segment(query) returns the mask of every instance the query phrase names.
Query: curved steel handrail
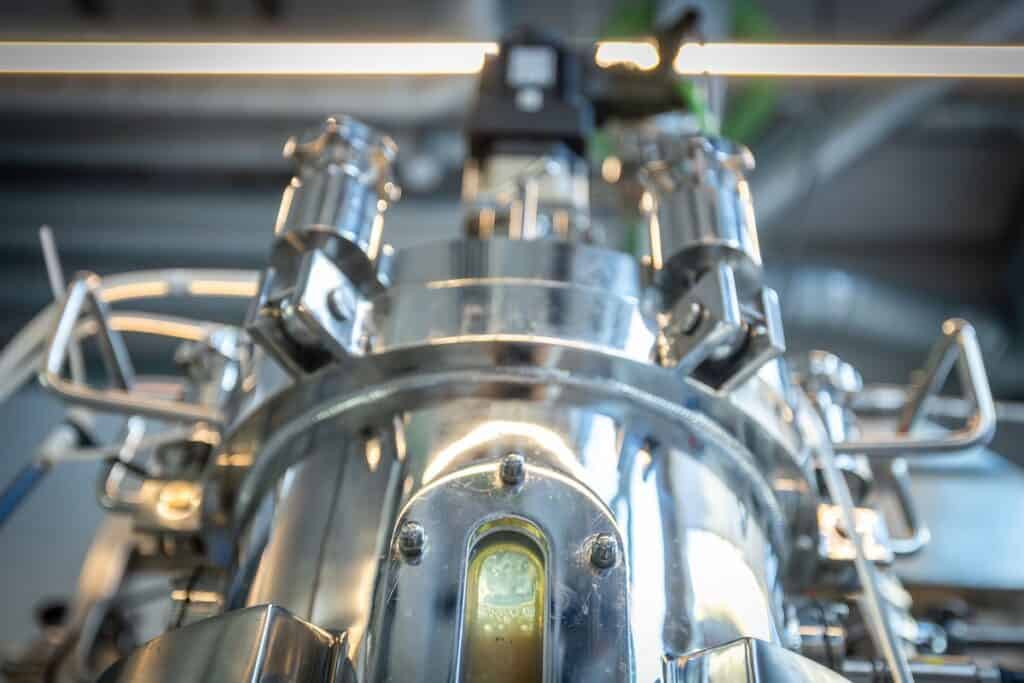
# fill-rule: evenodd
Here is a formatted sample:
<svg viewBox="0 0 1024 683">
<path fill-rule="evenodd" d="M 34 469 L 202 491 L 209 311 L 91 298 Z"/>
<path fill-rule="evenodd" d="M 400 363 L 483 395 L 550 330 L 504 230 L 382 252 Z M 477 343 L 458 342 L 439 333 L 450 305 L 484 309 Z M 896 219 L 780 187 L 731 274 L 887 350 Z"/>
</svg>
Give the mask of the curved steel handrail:
<svg viewBox="0 0 1024 683">
<path fill-rule="evenodd" d="M 155 398 L 133 391 L 134 369 L 118 328 L 144 332 L 151 335 L 183 339 L 204 338 L 214 327 L 208 324 L 177 318 L 147 314 L 111 316 L 103 295 L 99 277 L 85 273 L 72 283 L 59 313 L 57 324 L 49 340 L 39 377 L 42 385 L 67 400 L 94 409 L 142 415 L 163 419 L 207 422 L 216 425 L 222 425 L 225 419 L 220 411 L 210 407 L 182 401 Z M 72 340 L 78 336 L 79 319 L 86 305 L 91 308 L 106 368 L 116 388 L 99 389 L 65 378 L 62 373 Z"/>
<path fill-rule="evenodd" d="M 988 444 L 996 431 L 996 409 L 974 327 L 962 319 L 949 319 L 942 324 L 943 335 L 933 348 L 923 373 L 923 379 L 913 385 L 904 406 L 896 433 L 891 437 L 839 441 L 832 445 L 835 453 L 862 453 L 874 457 L 894 457 L 913 454 L 953 453 Z M 955 363 L 958 368 L 965 399 L 974 405 L 974 411 L 963 428 L 937 436 L 910 436 L 912 429 L 924 415 L 926 403 L 944 384 Z"/>
</svg>

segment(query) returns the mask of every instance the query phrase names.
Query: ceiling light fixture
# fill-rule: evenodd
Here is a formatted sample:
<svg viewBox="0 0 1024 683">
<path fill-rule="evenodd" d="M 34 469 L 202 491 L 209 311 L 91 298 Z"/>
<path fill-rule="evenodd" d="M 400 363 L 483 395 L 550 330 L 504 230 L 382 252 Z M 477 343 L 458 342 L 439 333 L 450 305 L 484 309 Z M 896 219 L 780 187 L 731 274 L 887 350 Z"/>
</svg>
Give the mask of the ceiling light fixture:
<svg viewBox="0 0 1024 683">
<path fill-rule="evenodd" d="M 85 75 L 343 76 L 442 76 L 473 75 L 480 71 L 487 55 L 498 53 L 497 42 L 273 43 L 13 41 L 0 43 L 0 74 Z M 1024 78 L 1024 46 L 725 43 L 684 43 L 672 64 L 679 74 L 689 76 L 888 78 Z M 599 66 L 631 65 L 645 72 L 659 65 L 657 46 L 649 41 L 610 41 L 598 43 L 594 59 Z"/>
<path fill-rule="evenodd" d="M 678 74 L 693 76 L 704 75 L 762 77 L 912 78 L 1024 78 L 1024 46 L 944 45 L 803 44 L 715 43 L 686 43 L 681 47 L 673 65 Z"/>
</svg>

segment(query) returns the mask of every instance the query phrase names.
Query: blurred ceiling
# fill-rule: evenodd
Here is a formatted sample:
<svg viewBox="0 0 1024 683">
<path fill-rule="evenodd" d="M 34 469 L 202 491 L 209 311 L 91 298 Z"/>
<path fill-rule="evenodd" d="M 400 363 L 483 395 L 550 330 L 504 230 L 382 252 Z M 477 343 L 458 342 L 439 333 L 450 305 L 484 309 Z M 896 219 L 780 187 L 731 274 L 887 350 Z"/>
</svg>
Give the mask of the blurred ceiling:
<svg viewBox="0 0 1024 683">
<path fill-rule="evenodd" d="M 1024 91 L 1015 83 L 758 82 L 731 81 L 727 111 L 766 110 L 744 136 L 759 159 L 754 185 L 766 262 L 782 293 L 791 346 L 832 345 L 876 378 L 895 379 L 913 365 L 945 315 L 964 314 L 977 321 L 1002 395 L 1024 394 L 1024 344 L 1017 319 L 1023 311 L 1021 229 L 1024 218 Z M 338 111 L 357 115 L 393 133 L 401 149 L 399 170 L 407 195 L 389 215 L 388 239 L 401 245 L 458 233 L 458 171 L 463 152 L 459 126 L 475 89 L 471 78 L 214 79 L 40 78 L 0 77 L 0 339 L 7 339 L 50 298 L 35 233 L 41 223 L 54 226 L 66 268 L 106 272 L 176 265 L 261 267 L 269 245 L 270 229 L 288 169 L 279 153 L 284 140 Z M 187 0 L 141 3 L 119 0 L 24 0 L 0 4 L 0 39 L 359 40 L 491 40 L 522 24 L 543 26 L 581 44 L 599 38 L 623 3 L 601 0 L 559 2 L 437 1 Z M 738 0 L 731 2 L 687 2 L 710 9 L 708 32 L 730 37 L 741 19 L 754 17 L 763 40 L 1013 42 L 1024 38 L 1024 8 L 1003 0 L 815 2 L 792 0 Z"/>
</svg>

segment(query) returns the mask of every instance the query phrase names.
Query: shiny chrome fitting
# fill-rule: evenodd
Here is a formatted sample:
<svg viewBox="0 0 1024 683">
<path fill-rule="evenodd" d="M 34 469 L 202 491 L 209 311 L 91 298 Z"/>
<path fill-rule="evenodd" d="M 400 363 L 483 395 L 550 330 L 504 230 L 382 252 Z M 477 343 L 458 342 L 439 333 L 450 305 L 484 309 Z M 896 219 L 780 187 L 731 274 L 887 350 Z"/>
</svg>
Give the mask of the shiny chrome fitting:
<svg viewBox="0 0 1024 683">
<path fill-rule="evenodd" d="M 819 543 L 819 555 L 822 560 L 831 563 L 853 563 L 855 555 L 854 543 L 848 530 L 843 526 L 838 506 L 824 503 L 818 505 Z M 894 559 L 887 526 L 884 518 L 874 509 L 861 507 L 854 510 L 855 515 L 856 533 L 860 536 L 865 555 L 869 561 L 883 565 L 891 564 Z"/>
<path fill-rule="evenodd" d="M 364 354 L 372 338 L 371 307 L 364 290 L 378 291 L 381 286 L 372 273 L 370 264 L 350 275 L 323 248 L 313 248 L 307 251 L 291 254 L 297 262 L 295 280 L 282 277 L 275 268 L 268 271 L 261 286 L 259 305 L 248 326 L 251 336 L 294 376 L 317 370 L 331 361 Z M 349 250 L 359 262 L 365 258 L 351 246 Z M 343 262 L 351 267 L 352 258 Z"/>
<path fill-rule="evenodd" d="M 252 337 L 295 377 L 319 369 L 332 361 L 364 353 L 372 335 L 366 329 L 369 318 L 368 296 L 383 288 L 378 266 L 388 267 L 392 251 L 382 242 L 383 212 L 401 195 L 390 169 L 398 151 L 392 139 L 349 117 L 328 118 L 320 135 L 302 144 L 293 138 L 287 143 L 284 156 L 296 162 L 296 174 L 285 189 L 275 228 L 276 241 L 260 287 L 257 303 L 246 324 Z"/>
<path fill-rule="evenodd" d="M 681 374 L 694 376 L 715 389 L 729 391 L 749 379 L 763 364 L 785 352 L 785 344 L 777 295 L 770 288 L 764 288 L 750 305 L 742 305 L 738 293 L 734 270 L 723 262 L 703 274 L 689 290 L 664 314 L 660 316 L 661 330 L 658 340 L 658 356 L 663 365 L 674 367 Z"/>
<path fill-rule="evenodd" d="M 483 239 L 498 237 L 516 240 L 532 240 L 549 239 L 565 241 L 598 242 L 591 225 L 589 209 L 589 165 L 563 146 L 555 146 L 545 155 L 500 154 L 492 156 L 481 163 L 473 159 L 467 161 L 463 176 L 462 201 L 467 205 L 466 230 L 470 236 Z"/>
<path fill-rule="evenodd" d="M 400 191 L 393 177 L 392 166 L 397 154 L 397 147 L 392 139 L 351 117 L 340 116 L 327 119 L 319 135 L 303 143 L 292 137 L 286 144 L 283 155 L 296 163 L 296 175 L 286 188 L 274 232 L 279 235 L 316 226 L 328 228 L 356 244 L 373 257 L 379 245 L 380 216 L 391 202 L 398 199 Z"/>
<path fill-rule="evenodd" d="M 660 356 L 663 364 L 675 367 L 682 374 L 691 374 L 697 367 L 716 354 L 735 348 L 740 340 L 743 323 L 733 270 L 728 265 L 720 264 L 703 275 L 662 317 L 662 329 L 659 338 Z"/>
<path fill-rule="evenodd" d="M 666 285 L 685 285 L 686 280 L 720 263 L 726 264 L 737 270 L 737 278 L 744 289 L 757 286 L 761 280 L 761 258 L 751 195 L 744 173 L 754 167 L 754 158 L 746 147 L 723 138 L 693 135 L 684 137 L 658 135 L 646 151 L 649 159 L 641 170 L 640 179 L 652 200 L 644 204 L 649 222 L 652 263 L 664 273 Z"/>
</svg>

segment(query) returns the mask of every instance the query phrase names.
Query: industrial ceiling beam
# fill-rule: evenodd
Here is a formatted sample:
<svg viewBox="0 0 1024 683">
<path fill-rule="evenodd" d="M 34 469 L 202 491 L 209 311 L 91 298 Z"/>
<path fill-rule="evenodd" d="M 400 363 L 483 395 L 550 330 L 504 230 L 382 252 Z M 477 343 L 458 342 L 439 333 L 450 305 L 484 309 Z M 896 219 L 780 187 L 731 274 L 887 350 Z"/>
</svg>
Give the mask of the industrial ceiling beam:
<svg viewBox="0 0 1024 683">
<path fill-rule="evenodd" d="M 754 190 L 759 220 L 763 226 L 770 226 L 778 221 L 786 210 L 803 198 L 818 184 L 827 182 L 884 141 L 919 113 L 940 101 L 957 86 L 958 80 L 921 80 L 888 87 L 882 92 L 864 96 L 840 108 L 841 113 L 801 132 L 799 139 L 779 151 L 759 159 L 759 171 L 754 178 Z M 1024 3 L 999 0 L 973 0 L 962 3 L 927 27 L 916 38 L 924 42 L 956 40 L 963 43 L 997 43 L 1011 39 L 1024 31 Z"/>
</svg>

